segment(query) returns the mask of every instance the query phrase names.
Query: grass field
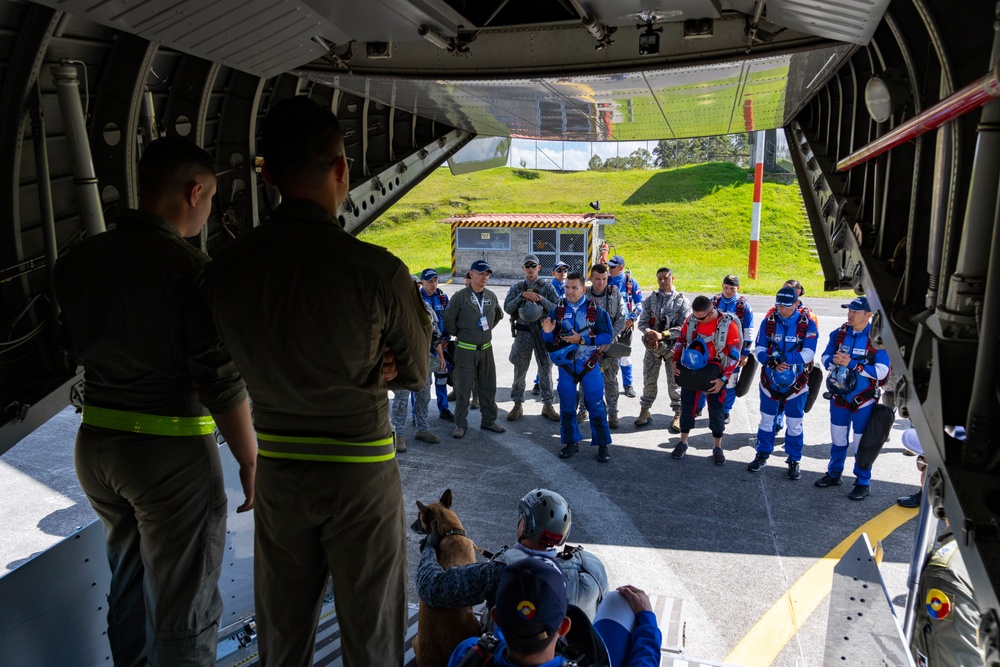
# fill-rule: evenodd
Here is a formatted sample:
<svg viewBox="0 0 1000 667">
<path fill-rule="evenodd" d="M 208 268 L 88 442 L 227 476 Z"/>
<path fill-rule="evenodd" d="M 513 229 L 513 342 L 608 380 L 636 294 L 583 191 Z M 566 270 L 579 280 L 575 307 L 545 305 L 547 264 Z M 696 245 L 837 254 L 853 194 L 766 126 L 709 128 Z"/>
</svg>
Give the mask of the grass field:
<svg viewBox="0 0 1000 667">
<path fill-rule="evenodd" d="M 453 177 L 447 169 L 438 169 L 362 233 L 361 239 L 388 248 L 404 260 L 413 273 L 430 266 L 441 272 L 450 272 L 450 227 L 438 221 L 457 213 L 589 213 L 589 201 L 601 200 L 601 212 L 614 214 L 619 222 L 606 228 L 607 241 L 643 286 L 655 287 L 655 270 L 664 265 L 675 271 L 677 288 L 688 293 L 716 293 L 725 274 L 734 273 L 742 277 L 742 293 L 773 294 L 787 278 L 798 278 L 811 296 L 822 292 L 823 279 L 819 261 L 809 256 L 810 233 L 797 185 L 763 184 L 759 272 L 757 281 L 746 279 L 753 187 L 745 170 L 729 163 L 709 163 L 670 170 L 560 173 L 504 168 Z"/>
</svg>

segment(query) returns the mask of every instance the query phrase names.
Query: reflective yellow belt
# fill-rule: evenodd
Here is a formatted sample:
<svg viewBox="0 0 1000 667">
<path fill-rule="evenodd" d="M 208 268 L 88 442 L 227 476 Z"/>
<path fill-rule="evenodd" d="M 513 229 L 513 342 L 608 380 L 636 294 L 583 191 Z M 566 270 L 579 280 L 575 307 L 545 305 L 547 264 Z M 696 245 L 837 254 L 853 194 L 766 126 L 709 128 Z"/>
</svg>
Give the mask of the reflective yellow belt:
<svg viewBox="0 0 1000 667">
<path fill-rule="evenodd" d="M 386 461 L 395 458 L 395 449 L 393 437 L 367 442 L 352 442 L 324 437 L 288 436 L 268 434 L 257 431 L 258 455 L 271 458 L 333 462 L 362 463 L 370 463 Z"/>
<path fill-rule="evenodd" d="M 215 426 L 213 418 L 209 416 L 185 417 L 173 417 L 126 411 L 85 405 L 83 408 L 82 421 L 86 425 L 127 432 L 166 436 L 183 436 L 206 435 L 213 433 Z"/>
<path fill-rule="evenodd" d="M 481 345 L 472 344 L 459 341 L 456 341 L 456 346 L 461 349 L 472 350 L 474 351 L 479 350 L 483 350 L 487 349 L 491 347 L 491 342 L 488 342 Z"/>
</svg>

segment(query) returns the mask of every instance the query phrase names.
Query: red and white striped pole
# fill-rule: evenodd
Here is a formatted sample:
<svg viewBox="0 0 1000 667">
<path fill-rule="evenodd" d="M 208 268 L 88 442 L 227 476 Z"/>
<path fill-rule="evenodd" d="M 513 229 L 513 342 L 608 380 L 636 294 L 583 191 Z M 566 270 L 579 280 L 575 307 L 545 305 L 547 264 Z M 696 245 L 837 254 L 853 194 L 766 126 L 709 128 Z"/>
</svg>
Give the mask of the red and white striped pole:
<svg viewBox="0 0 1000 667">
<path fill-rule="evenodd" d="M 761 131 L 757 131 L 755 139 L 754 148 L 754 183 L 750 240 L 748 275 L 750 279 L 757 279 L 760 229 L 761 195 L 762 188 L 765 133 Z"/>
</svg>

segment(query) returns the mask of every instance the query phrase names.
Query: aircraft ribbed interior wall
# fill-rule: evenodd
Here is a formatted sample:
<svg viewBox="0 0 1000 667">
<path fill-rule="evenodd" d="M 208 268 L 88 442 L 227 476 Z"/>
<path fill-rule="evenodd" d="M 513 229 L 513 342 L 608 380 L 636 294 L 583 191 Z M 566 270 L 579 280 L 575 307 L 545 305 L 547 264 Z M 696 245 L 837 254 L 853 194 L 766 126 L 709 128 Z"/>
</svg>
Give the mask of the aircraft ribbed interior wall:
<svg viewBox="0 0 1000 667">
<path fill-rule="evenodd" d="M 1000 534 L 995 530 L 1000 518 L 1000 470 L 995 418 L 1000 413 L 997 386 L 995 295 L 1000 294 L 1000 259 L 995 251 L 998 238 L 996 173 L 972 196 L 970 184 L 997 156 L 996 123 L 987 123 L 985 147 L 977 131 L 985 110 L 976 109 L 849 170 L 838 170 L 838 162 L 993 70 L 994 3 L 962 3 L 959 15 L 954 4 L 915 0 L 892 3 L 868 46 L 860 47 L 830 78 L 785 130 L 829 289 L 852 289 L 868 295 L 879 311 L 875 323 L 881 341 L 893 356 L 895 401 L 918 429 L 929 460 L 932 490 L 938 474 L 940 501 L 955 526 L 960 523 L 974 540 L 980 554 L 975 579 L 984 582 L 981 606 L 996 606 L 995 590 L 1000 582 Z M 890 117 L 877 124 L 865 104 L 865 87 L 876 77 L 887 83 L 890 93 Z M 956 424 L 967 428 L 968 440 L 952 438 Z"/>
<path fill-rule="evenodd" d="M 49 183 L 56 246 L 61 255 L 84 234 L 67 129 L 53 84 L 52 66 L 63 63 L 76 67 L 102 212 L 108 223 L 121 206 L 134 206 L 138 199 L 135 168 L 143 147 L 154 133 L 188 136 L 215 156 L 219 177 L 217 202 L 201 243 L 209 251 L 253 226 L 270 212 L 275 199 L 253 168 L 258 127 L 272 102 L 302 93 L 332 107 L 344 121 L 347 154 L 352 160 L 352 206 L 345 211 L 346 223 L 356 233 L 420 179 L 423 168 L 432 168 L 473 136 L 419 116 L 287 74 L 264 78 L 151 43 L 144 39 L 37 4 L 0 1 L 0 113 L 5 120 L 0 128 L 0 322 L 0 452 L 5 451 L 69 400 L 68 391 L 47 407 L 40 404 L 76 371 L 57 349 L 54 306 L 52 302 L 39 183 Z M 49 178 L 42 178 L 34 137 L 43 135 Z"/>
</svg>

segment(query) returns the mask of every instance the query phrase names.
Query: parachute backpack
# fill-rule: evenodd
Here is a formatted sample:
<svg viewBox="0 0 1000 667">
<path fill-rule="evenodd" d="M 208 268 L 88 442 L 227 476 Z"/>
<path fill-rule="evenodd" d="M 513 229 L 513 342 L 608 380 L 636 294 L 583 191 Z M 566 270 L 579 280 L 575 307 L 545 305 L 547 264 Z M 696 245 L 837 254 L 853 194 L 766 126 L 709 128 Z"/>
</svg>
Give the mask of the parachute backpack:
<svg viewBox="0 0 1000 667">
<path fill-rule="evenodd" d="M 705 391 L 711 388 L 713 382 L 722 375 L 722 365 L 715 360 L 710 360 L 705 342 L 697 338 L 689 343 L 682 352 L 679 369 L 680 373 L 676 380 L 680 387 L 692 390 Z"/>
</svg>

